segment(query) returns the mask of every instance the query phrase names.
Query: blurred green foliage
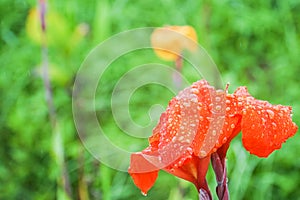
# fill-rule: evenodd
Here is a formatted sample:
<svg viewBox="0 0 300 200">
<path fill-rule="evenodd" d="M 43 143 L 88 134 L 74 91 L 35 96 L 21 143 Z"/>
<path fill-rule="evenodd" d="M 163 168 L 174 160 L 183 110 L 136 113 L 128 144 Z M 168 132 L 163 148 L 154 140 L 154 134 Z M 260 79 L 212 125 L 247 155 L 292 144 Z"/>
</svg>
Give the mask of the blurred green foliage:
<svg viewBox="0 0 300 200">
<path fill-rule="evenodd" d="M 173 25 L 192 25 L 199 35 L 199 43 L 205 47 L 216 63 L 225 82 L 231 82 L 229 90 L 233 91 L 238 85 L 246 85 L 252 95 L 259 99 L 264 99 L 276 104 L 280 103 L 293 106 L 295 123 L 300 124 L 299 84 L 300 78 L 300 0 L 261 0 L 255 1 L 221 0 L 189 0 L 184 3 L 178 0 L 150 1 L 105 0 L 97 1 L 63 1 L 53 0 L 48 2 L 48 13 L 56 13 L 60 20 L 54 20 L 50 30 L 55 40 L 49 47 L 50 73 L 58 119 L 63 139 L 65 159 L 72 188 L 72 194 L 74 199 L 163 199 L 197 199 L 197 193 L 191 184 L 160 171 L 157 182 L 147 197 L 143 197 L 133 183 L 128 174 L 111 169 L 97 162 L 84 148 L 79 141 L 74 125 L 71 106 L 72 102 L 71 95 L 73 80 L 80 65 L 90 50 L 100 42 L 119 32 L 138 27 Z M 41 55 L 40 44 L 32 39 L 26 30 L 26 19 L 31 9 L 36 6 L 36 0 L 1 0 L 0 5 L 0 130 L 1 135 L 0 144 L 0 199 L 55 199 L 58 186 L 56 181 L 59 170 L 53 159 L 52 140 L 52 132 L 48 116 L 48 110 L 45 100 L 43 83 L 40 75 Z M 286 142 L 280 150 L 275 152 L 267 159 L 259 159 L 243 150 L 240 136 L 234 140 L 228 153 L 228 171 L 231 199 L 300 199 L 300 156 L 299 134 L 295 136 Z M 102 85 L 98 92 L 101 96 L 97 109 L 101 123 L 106 132 L 110 132 L 112 140 L 122 133 L 112 119 L 110 108 L 110 98 L 113 87 L 120 77 L 132 67 L 149 61 L 162 63 L 154 54 L 145 61 L 140 60 L 139 56 L 129 55 L 124 59 L 119 59 L 101 81 Z M 134 94 L 131 107 L 133 118 L 140 124 L 147 122 L 148 109 L 156 102 L 165 106 L 173 95 L 164 88 L 154 86 L 142 88 Z M 115 143 L 124 147 L 142 149 L 147 141 L 141 141 L 136 145 L 137 140 L 124 137 Z M 207 177 L 213 192 L 216 184 L 211 169 Z"/>
</svg>

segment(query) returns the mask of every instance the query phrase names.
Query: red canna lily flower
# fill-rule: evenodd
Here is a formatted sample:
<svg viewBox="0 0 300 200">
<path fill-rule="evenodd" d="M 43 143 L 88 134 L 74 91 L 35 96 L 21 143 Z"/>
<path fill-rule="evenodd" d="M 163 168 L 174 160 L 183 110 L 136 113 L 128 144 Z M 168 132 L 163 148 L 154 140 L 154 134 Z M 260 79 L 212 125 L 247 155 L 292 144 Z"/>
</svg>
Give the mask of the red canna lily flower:
<svg viewBox="0 0 300 200">
<path fill-rule="evenodd" d="M 226 175 L 225 158 L 227 150 L 232 139 L 241 131 L 243 145 L 250 153 L 260 157 L 266 157 L 272 153 L 275 149 L 280 149 L 282 144 L 290 137 L 296 133 L 298 128 L 295 123 L 291 121 L 291 114 L 292 110 L 290 106 L 273 105 L 265 101 L 257 100 L 249 94 L 246 87 L 240 87 L 232 94 L 228 94 L 227 91 L 220 90 L 216 90 L 204 80 L 200 80 L 182 91 L 170 101 L 166 111 L 161 115 L 159 123 L 153 131 L 153 135 L 149 139 L 149 146 L 141 152 L 133 153 L 128 171 L 137 187 L 141 190 L 143 194 L 147 194 L 148 190 L 152 187 L 158 175 L 159 170 L 163 170 L 178 177 L 191 182 L 195 185 L 200 195 L 206 199 L 211 199 L 211 195 L 205 177 L 211 159 L 218 183 L 217 192 L 219 199 L 228 199 L 229 195 L 227 190 Z"/>
</svg>

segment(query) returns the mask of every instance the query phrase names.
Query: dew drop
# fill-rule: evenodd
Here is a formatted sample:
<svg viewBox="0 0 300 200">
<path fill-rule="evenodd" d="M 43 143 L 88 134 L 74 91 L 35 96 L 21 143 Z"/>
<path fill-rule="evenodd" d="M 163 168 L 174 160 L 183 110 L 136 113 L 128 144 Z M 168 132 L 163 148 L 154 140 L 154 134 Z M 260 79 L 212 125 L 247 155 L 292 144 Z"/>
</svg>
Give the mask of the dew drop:
<svg viewBox="0 0 300 200">
<path fill-rule="evenodd" d="M 242 112 L 243 115 L 246 115 L 247 113 L 246 109 L 243 109 Z"/>
<path fill-rule="evenodd" d="M 199 90 L 195 88 L 192 88 L 191 91 L 192 93 L 197 94 L 199 93 Z"/>
<path fill-rule="evenodd" d="M 181 141 L 184 139 L 184 136 L 180 136 L 178 140 Z"/>
<path fill-rule="evenodd" d="M 216 97 L 215 100 L 219 102 L 221 99 L 220 97 Z"/>
<path fill-rule="evenodd" d="M 273 129 L 276 129 L 277 127 L 276 123 L 272 122 Z"/>
<path fill-rule="evenodd" d="M 158 156 L 159 163 L 160 162 L 162 161 L 162 157 L 160 156 Z"/>
<path fill-rule="evenodd" d="M 265 111 L 268 113 L 268 114 L 271 120 L 272 119 L 274 118 L 274 112 L 273 111 L 268 109 L 268 110 Z"/>
<path fill-rule="evenodd" d="M 189 102 L 185 102 L 184 101 L 183 106 L 188 107 L 190 106 L 190 103 Z"/>
<path fill-rule="evenodd" d="M 172 142 L 175 142 L 177 139 L 175 135 L 172 139 Z"/>
<path fill-rule="evenodd" d="M 221 106 L 220 105 L 216 106 L 215 110 L 216 109 L 217 110 L 221 110 Z"/>
<path fill-rule="evenodd" d="M 198 100 L 197 96 L 193 95 L 193 97 L 191 99 L 192 102 L 197 103 L 198 101 Z"/>
<path fill-rule="evenodd" d="M 202 150 L 200 152 L 200 157 L 205 157 L 207 155 L 206 151 Z"/>
<path fill-rule="evenodd" d="M 190 144 L 191 143 L 190 139 L 186 139 L 185 142 Z"/>
<path fill-rule="evenodd" d="M 144 196 L 147 196 L 147 193 L 142 191 L 141 190 L 141 194 Z"/>
<path fill-rule="evenodd" d="M 214 137 L 216 134 L 216 130 L 213 130 L 212 133 Z"/>
</svg>

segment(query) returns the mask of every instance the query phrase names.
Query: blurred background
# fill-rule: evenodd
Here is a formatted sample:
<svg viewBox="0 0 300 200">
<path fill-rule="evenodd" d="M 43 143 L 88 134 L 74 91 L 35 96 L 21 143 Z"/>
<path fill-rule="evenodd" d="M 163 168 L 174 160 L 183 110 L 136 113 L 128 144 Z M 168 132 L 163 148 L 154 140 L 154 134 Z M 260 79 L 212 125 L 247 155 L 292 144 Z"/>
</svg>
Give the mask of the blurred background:
<svg viewBox="0 0 300 200">
<path fill-rule="evenodd" d="M 42 58 L 41 47 L 43 43 L 37 10 L 37 0 L 0 0 L 0 188 L 0 199 L 102 199 L 106 200 L 145 199 L 162 200 L 197 199 L 197 192 L 192 184 L 176 178 L 164 172 L 160 172 L 158 180 L 150 191 L 147 197 L 142 196 L 127 173 L 116 171 L 98 162 L 82 145 L 77 135 L 72 116 L 72 87 L 76 73 L 84 59 L 92 48 L 109 37 L 122 31 L 142 27 L 157 27 L 167 25 L 189 25 L 194 27 L 198 35 L 199 42 L 210 54 L 220 70 L 224 83 L 230 82 L 229 92 L 233 92 L 237 86 L 246 85 L 253 96 L 258 99 L 267 100 L 273 104 L 292 105 L 294 114 L 293 118 L 296 124 L 300 125 L 300 91 L 299 87 L 300 75 L 300 0 L 261 0 L 253 1 L 223 0 L 188 0 L 184 2 L 177 0 L 147 1 L 110 0 L 91 1 L 66 1 L 52 0 L 47 2 L 47 15 L 46 20 L 49 75 L 53 93 L 53 106 L 56 111 L 55 119 L 59 125 L 51 126 L 42 75 Z M 266 159 L 261 159 L 249 154 L 243 147 L 240 136 L 234 139 L 228 153 L 228 166 L 229 188 L 231 199 L 300 199 L 300 147 L 299 142 L 300 136 L 297 134 L 284 144 L 280 150 L 273 153 Z M 124 135 L 114 122 L 111 114 L 110 99 L 113 88 L 120 77 L 134 66 L 150 61 L 173 65 L 157 58 L 153 52 L 148 52 L 146 57 L 127 55 L 115 62 L 101 81 L 103 86 L 97 92 L 102 95 L 97 101 L 97 114 L 103 127 L 114 142 L 129 149 L 141 150 L 147 146 L 147 140 L 138 140 Z M 141 125 L 148 123 L 148 109 L 155 103 L 165 106 L 174 95 L 163 87 L 152 85 L 136 90 L 130 102 L 131 117 Z M 210 168 L 207 179 L 213 192 L 215 187 L 215 178 Z M 195 77 L 183 68 L 183 73 L 192 81 L 196 81 Z"/>
</svg>

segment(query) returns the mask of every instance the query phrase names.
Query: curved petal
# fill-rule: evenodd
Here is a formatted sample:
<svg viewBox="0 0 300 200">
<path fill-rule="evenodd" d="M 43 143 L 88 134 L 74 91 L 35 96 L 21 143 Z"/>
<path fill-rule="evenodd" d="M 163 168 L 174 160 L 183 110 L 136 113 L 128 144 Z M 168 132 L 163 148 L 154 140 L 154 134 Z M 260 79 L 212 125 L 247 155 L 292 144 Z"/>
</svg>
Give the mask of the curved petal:
<svg viewBox="0 0 300 200">
<path fill-rule="evenodd" d="M 135 153 L 131 155 L 131 159 L 130 166 L 128 170 L 129 174 L 130 174 L 135 184 L 142 192 L 142 193 L 146 195 L 149 189 L 152 187 L 156 180 L 158 175 L 158 168 L 151 163 L 146 159 L 144 154 L 139 152 L 140 153 Z"/>
<path fill-rule="evenodd" d="M 298 128 L 295 123 L 292 122 L 291 115 L 291 107 L 279 105 L 272 105 L 266 101 L 262 101 L 253 99 L 253 100 L 247 102 L 247 104 L 244 108 L 242 115 L 241 130 L 242 128 L 242 139 L 244 147 L 252 154 L 254 154 L 260 157 L 266 157 L 270 154 L 276 149 L 280 149 L 282 144 L 290 137 L 296 133 Z"/>
</svg>

